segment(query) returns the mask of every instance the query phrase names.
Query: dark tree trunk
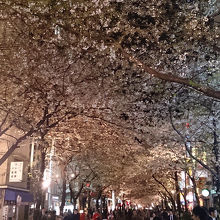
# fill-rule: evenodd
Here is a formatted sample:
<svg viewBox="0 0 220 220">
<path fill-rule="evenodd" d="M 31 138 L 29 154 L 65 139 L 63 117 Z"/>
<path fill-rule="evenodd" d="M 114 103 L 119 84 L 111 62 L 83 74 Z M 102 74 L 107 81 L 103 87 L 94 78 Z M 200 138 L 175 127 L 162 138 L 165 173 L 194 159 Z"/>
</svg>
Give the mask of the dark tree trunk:
<svg viewBox="0 0 220 220">
<path fill-rule="evenodd" d="M 75 210 L 77 207 L 77 198 L 74 198 L 73 201 L 73 205 Z"/>
<path fill-rule="evenodd" d="M 90 202 L 91 204 L 91 194 L 90 193 L 92 192 L 88 191 L 88 201 L 87 199 L 88 205 L 88 209 L 89 211 L 91 207 Z"/>
<path fill-rule="evenodd" d="M 168 198 L 170 201 L 173 207 L 174 212 L 176 212 L 176 207 L 175 200 L 173 198 L 172 193 L 170 193 L 164 184 L 160 181 L 153 175 L 152 176 L 153 178 L 157 183 L 163 187 L 167 194 Z"/>
<path fill-rule="evenodd" d="M 168 204 L 167 196 L 164 201 L 166 211 L 167 210 L 171 209 L 170 208 Z"/>
<path fill-rule="evenodd" d="M 190 180 L 191 179 L 193 184 L 193 188 L 195 195 L 197 205 L 200 205 L 199 196 L 196 189 L 197 187 L 195 179 L 195 176 L 190 176 Z"/>
<path fill-rule="evenodd" d="M 75 192 L 71 189 L 73 188 L 69 186 L 71 198 L 70 200 L 74 207 L 74 209 L 76 209 L 77 199 L 75 195 Z"/>
<path fill-rule="evenodd" d="M 99 190 L 98 195 L 96 201 L 96 209 L 99 209 L 100 208 L 99 201 L 101 198 L 102 194 L 102 190 Z"/>
<path fill-rule="evenodd" d="M 34 215 L 34 220 L 40 220 L 41 218 L 41 209 L 44 208 L 45 192 L 42 188 L 41 185 L 42 187 L 44 173 L 45 169 L 45 162 L 46 154 L 43 150 L 43 152 L 41 152 L 41 160 L 40 177 L 39 181 L 40 183 L 40 187 L 38 189 L 37 198 L 36 207 Z"/>
<path fill-rule="evenodd" d="M 63 175 L 62 190 L 62 196 L 60 208 L 60 214 L 63 215 L 63 210 L 65 205 L 66 195 L 66 166 L 65 166 L 63 171 Z"/>
<path fill-rule="evenodd" d="M 172 205 L 172 211 L 173 209 L 175 213 L 176 211 L 176 207 L 175 200 L 173 199 L 174 198 L 169 196 L 169 199 Z"/>
<path fill-rule="evenodd" d="M 184 188 L 183 198 L 184 198 L 185 207 L 185 211 L 188 211 L 187 202 L 186 196 L 187 194 L 187 190 L 188 189 Z M 186 182 L 185 184 L 186 187 Z M 186 178 L 186 176 L 184 177 Z M 184 180 L 186 181 L 186 179 Z"/>
<path fill-rule="evenodd" d="M 162 209 L 165 209 L 164 204 L 164 199 L 162 199 L 161 204 Z"/>
<path fill-rule="evenodd" d="M 219 145 L 217 132 L 216 129 L 217 131 L 216 121 L 214 117 L 213 118 L 213 140 L 214 138 L 213 145 L 213 151 L 215 155 L 216 166 L 215 168 L 217 176 L 215 179 L 216 179 L 215 183 L 216 189 L 216 191 L 218 195 L 218 204 L 220 201 L 220 193 L 219 195 L 220 189 L 220 174 L 219 159 L 220 155 L 219 148 L 218 144 Z"/>
<path fill-rule="evenodd" d="M 81 187 L 77 193 L 74 192 L 70 186 L 69 189 L 70 187 L 71 199 L 72 203 L 74 207 L 75 210 L 77 206 L 77 200 L 79 197 L 82 191 L 84 184 L 83 186 L 83 182 L 81 186 Z"/>
<path fill-rule="evenodd" d="M 79 208 L 84 210 L 86 208 L 86 204 L 88 199 L 88 193 L 86 192 L 84 192 L 81 197 L 81 208 Z"/>
<path fill-rule="evenodd" d="M 180 189 L 178 181 L 178 174 L 176 170 L 175 175 L 175 181 L 176 195 L 176 200 L 177 206 L 178 214 L 179 220 L 181 215 L 181 210 L 180 195 Z"/>
</svg>

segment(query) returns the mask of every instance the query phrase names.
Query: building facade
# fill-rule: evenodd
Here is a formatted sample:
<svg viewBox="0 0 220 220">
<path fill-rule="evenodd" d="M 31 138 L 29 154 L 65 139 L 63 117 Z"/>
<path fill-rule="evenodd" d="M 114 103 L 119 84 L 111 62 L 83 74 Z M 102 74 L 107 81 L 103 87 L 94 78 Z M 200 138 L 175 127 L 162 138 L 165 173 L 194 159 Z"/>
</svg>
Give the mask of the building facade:
<svg viewBox="0 0 220 220">
<path fill-rule="evenodd" d="M 29 174 L 30 152 L 30 141 L 26 140 L 13 152 L 1 166 L 0 173 L 0 219 L 9 219 L 13 217 L 24 220 L 28 218 L 29 206 L 33 201 L 33 195 L 29 192 L 30 188 Z M 0 138 L 0 158 L 4 155 L 11 146 L 13 141 L 8 138 Z"/>
</svg>

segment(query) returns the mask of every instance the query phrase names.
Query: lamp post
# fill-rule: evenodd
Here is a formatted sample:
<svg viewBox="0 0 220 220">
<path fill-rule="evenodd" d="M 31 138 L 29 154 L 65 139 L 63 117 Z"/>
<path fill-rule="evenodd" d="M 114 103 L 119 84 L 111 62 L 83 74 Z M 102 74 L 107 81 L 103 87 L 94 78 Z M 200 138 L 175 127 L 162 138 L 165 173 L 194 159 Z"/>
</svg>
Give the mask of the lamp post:
<svg viewBox="0 0 220 220">
<path fill-rule="evenodd" d="M 16 202 L 16 220 L 18 220 L 19 216 L 19 208 L 21 204 L 22 198 L 20 195 L 17 195 Z"/>
</svg>

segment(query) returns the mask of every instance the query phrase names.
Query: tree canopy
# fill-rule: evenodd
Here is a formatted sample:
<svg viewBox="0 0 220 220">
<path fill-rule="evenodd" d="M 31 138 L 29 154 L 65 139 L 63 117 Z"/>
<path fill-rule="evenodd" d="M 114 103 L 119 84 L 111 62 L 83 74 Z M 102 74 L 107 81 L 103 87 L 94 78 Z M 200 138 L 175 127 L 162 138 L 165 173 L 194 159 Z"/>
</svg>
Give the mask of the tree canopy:
<svg viewBox="0 0 220 220">
<path fill-rule="evenodd" d="M 20 142 L 31 135 L 44 136 L 48 134 L 68 138 L 70 145 L 61 148 L 67 154 L 74 150 L 76 145 L 80 149 L 79 160 L 85 160 L 98 174 L 101 180 L 111 183 L 121 181 L 129 184 L 144 183 L 148 180 L 150 188 L 155 184 L 151 178 L 153 174 L 158 174 L 160 178 L 164 178 L 151 168 L 156 165 L 158 170 L 163 169 L 166 174 L 170 168 L 173 172 L 180 167 L 171 167 L 161 162 L 171 155 L 172 163 L 176 164 L 176 156 L 169 147 L 173 147 L 176 143 L 169 117 L 171 108 L 174 123 L 179 125 L 181 121 L 188 120 L 186 108 L 191 111 L 193 116 L 198 116 L 199 120 L 206 118 L 210 102 L 215 109 L 220 100 L 219 83 L 219 48 L 218 41 L 219 35 L 218 24 L 214 17 L 218 12 L 209 9 L 214 6 L 205 1 L 164 0 L 160 1 L 154 0 L 99 0 L 95 1 L 77 0 L 37 0 L 6 0 L 0 2 L 0 61 L 1 65 L 0 76 L 1 87 L 0 96 L 0 135 L 11 135 L 10 129 L 15 127 L 21 131 L 20 136 L 15 136 L 15 141 L 11 146 L 11 151 L 0 160 L 2 164 L 9 154 L 17 147 Z M 195 136 L 198 140 L 204 133 L 210 138 L 209 131 L 200 129 Z M 194 127 L 198 126 L 199 122 L 193 119 Z M 156 155 L 165 148 L 165 154 Z M 216 112 L 216 120 L 219 120 L 219 113 Z M 134 175 L 126 176 L 126 172 Z M 137 194 L 141 192 L 138 188 Z"/>
</svg>

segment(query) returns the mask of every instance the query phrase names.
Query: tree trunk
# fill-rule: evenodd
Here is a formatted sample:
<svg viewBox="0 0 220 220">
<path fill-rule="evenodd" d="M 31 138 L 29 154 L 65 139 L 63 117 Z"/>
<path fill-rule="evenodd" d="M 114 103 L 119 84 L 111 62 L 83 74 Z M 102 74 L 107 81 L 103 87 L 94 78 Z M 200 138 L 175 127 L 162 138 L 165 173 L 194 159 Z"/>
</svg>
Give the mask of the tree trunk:
<svg viewBox="0 0 220 220">
<path fill-rule="evenodd" d="M 156 70 L 150 67 L 125 51 L 122 47 L 121 50 L 121 51 L 123 55 L 142 69 L 147 73 L 156 78 L 170 82 L 179 83 L 177 84 L 188 86 L 186 87 L 192 88 L 197 91 L 202 93 L 207 96 L 215 98 L 219 100 L 220 100 L 220 91 L 212 89 L 204 85 L 194 81 L 191 79 L 180 77 L 171 73 L 163 73 Z"/>
<path fill-rule="evenodd" d="M 38 188 L 37 199 L 35 212 L 34 216 L 34 220 L 40 220 L 41 218 L 41 209 L 45 207 L 43 207 L 44 205 L 45 196 L 45 192 L 42 188 L 43 179 L 44 175 L 45 167 L 45 162 L 46 154 L 45 152 L 41 152 L 41 162 L 40 175 L 39 184 L 40 182 L 40 187 Z"/>
<path fill-rule="evenodd" d="M 77 207 L 77 198 L 74 198 L 73 201 L 73 205 L 75 210 Z"/>
<path fill-rule="evenodd" d="M 216 191 L 218 195 L 218 204 L 220 201 L 220 193 L 219 195 L 220 189 L 220 174 L 219 159 L 220 155 L 218 143 L 219 143 L 218 140 L 217 130 L 216 121 L 213 115 L 213 140 L 214 138 L 213 145 L 213 151 L 215 155 L 216 165 L 215 169 L 216 171 L 217 176 L 216 179 L 215 186 L 216 184 Z"/>
<path fill-rule="evenodd" d="M 168 210 L 171 208 L 168 206 L 168 201 L 166 196 L 164 201 L 165 207 L 165 209 Z"/>
<path fill-rule="evenodd" d="M 179 220 L 181 215 L 181 210 L 180 195 L 180 189 L 178 181 L 178 174 L 176 170 L 175 173 L 175 181 L 176 195 L 176 200 L 177 206 L 178 214 Z"/>
<path fill-rule="evenodd" d="M 88 205 L 88 210 L 90 210 L 91 206 L 90 202 L 91 204 L 91 193 L 92 192 L 88 191 L 88 201 L 87 199 Z"/>
<path fill-rule="evenodd" d="M 176 207 L 175 200 L 173 198 L 172 193 L 170 193 L 164 184 L 160 181 L 153 175 L 152 174 L 153 179 L 160 185 L 163 187 L 167 194 L 168 198 L 170 201 L 173 207 L 174 213 L 176 211 Z"/>
<path fill-rule="evenodd" d="M 99 209 L 100 208 L 99 201 L 101 198 L 102 194 L 102 190 L 99 190 L 99 191 L 96 201 L 96 209 Z"/>
<path fill-rule="evenodd" d="M 61 207 L 60 205 L 60 214 L 63 215 L 63 210 L 65 205 L 66 195 L 66 167 L 65 165 L 63 175 L 62 190 Z"/>
<path fill-rule="evenodd" d="M 186 171 L 185 174 L 185 183 L 184 192 L 182 193 L 184 200 L 185 206 L 185 210 L 187 213 L 188 210 L 186 197 L 187 193 L 186 182 Z"/>
<path fill-rule="evenodd" d="M 169 196 L 168 198 L 170 201 L 172 205 L 172 209 L 175 213 L 176 211 L 176 204 L 174 199 L 172 199 L 174 198 Z"/>
<path fill-rule="evenodd" d="M 195 179 L 195 176 L 191 176 L 190 179 L 191 179 L 193 184 L 193 188 L 195 195 L 197 205 L 200 205 L 199 196 L 196 189 L 197 187 Z"/>
</svg>

